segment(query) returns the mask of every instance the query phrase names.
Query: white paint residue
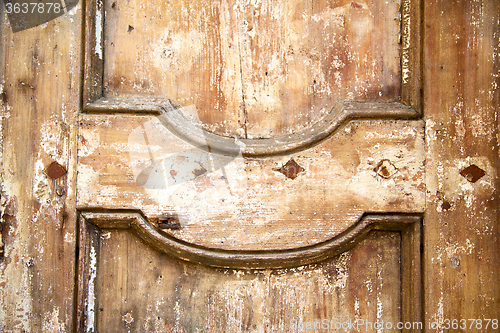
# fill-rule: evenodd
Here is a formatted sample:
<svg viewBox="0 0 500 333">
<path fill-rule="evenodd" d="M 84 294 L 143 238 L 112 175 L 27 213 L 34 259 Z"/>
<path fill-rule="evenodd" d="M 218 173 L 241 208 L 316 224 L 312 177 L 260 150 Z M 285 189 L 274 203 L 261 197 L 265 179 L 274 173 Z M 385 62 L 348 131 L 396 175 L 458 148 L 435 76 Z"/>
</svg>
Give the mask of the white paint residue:
<svg viewBox="0 0 500 333">
<path fill-rule="evenodd" d="M 337 272 L 337 278 L 333 286 L 336 288 L 340 288 L 344 289 L 346 286 L 349 275 L 348 271 L 349 269 L 349 265 L 351 257 L 352 252 L 345 252 L 341 254 L 341 255 L 338 262 L 336 262 L 335 267 Z"/>
<path fill-rule="evenodd" d="M 127 312 L 123 317 L 122 315 L 122 320 L 128 324 L 130 324 L 134 321 L 134 317 L 133 319 L 131 312 Z"/>
<path fill-rule="evenodd" d="M 55 117 L 51 117 L 51 119 L 47 121 L 41 126 L 40 131 L 40 145 L 45 152 L 53 159 L 60 158 L 60 159 L 65 158 L 61 154 L 59 147 L 64 145 L 64 143 L 60 141 L 64 140 L 64 135 L 62 135 L 62 130 L 61 126 L 59 122 Z"/>
<path fill-rule="evenodd" d="M 175 316 L 176 316 L 175 321 L 175 326 L 176 330 L 173 331 L 181 331 L 182 329 L 182 325 L 181 320 L 182 316 L 181 307 L 179 303 L 179 301 L 176 301 L 174 308 Z"/>
<path fill-rule="evenodd" d="M 43 328 L 43 332 L 66 332 L 66 330 L 65 326 L 63 322 L 59 321 L 59 309 L 55 307 L 54 307 L 53 311 L 45 314 L 43 321 L 42 328 Z"/>
<path fill-rule="evenodd" d="M 32 275 L 28 266 L 30 260 L 26 257 L 24 257 L 16 263 L 9 265 L 5 268 L 4 274 L 0 275 L 0 283 L 6 286 L 0 289 L 0 296 L 4 300 L 7 293 L 16 294 L 18 301 L 12 304 L 13 308 L 11 314 L 16 320 L 15 326 L 11 328 L 14 331 L 19 332 L 24 331 L 28 332 L 32 330 L 32 315 L 33 311 L 32 304 L 33 299 L 30 295 L 30 287 L 32 284 Z M 10 246 L 15 246 L 15 249 L 10 248 L 10 252 L 15 253 L 22 253 L 19 248 L 24 249 L 25 245 L 17 240 Z M 8 315 L 6 311 L 0 311 L 0 322 L 5 323 Z M 9 276 L 20 276 L 20 279 L 8 279 Z M 10 254 L 6 252 L 6 257 Z"/>
<path fill-rule="evenodd" d="M 102 17 L 101 10 L 98 9 L 96 12 L 95 25 L 95 52 L 101 60 L 103 59 L 102 52 Z"/>
<path fill-rule="evenodd" d="M 381 291 L 383 288 L 382 268 L 380 268 L 377 272 L 377 279 L 379 283 L 378 287 L 379 291 L 377 294 L 377 320 L 380 324 L 382 322 L 383 308 L 382 297 L 382 293 Z M 383 259 L 379 253 L 377 256 L 379 261 L 382 261 Z M 377 332 L 383 332 L 383 327 L 378 329 L 377 328 Z"/>
<path fill-rule="evenodd" d="M 373 291 L 373 285 L 371 279 L 369 281 L 368 279 L 365 283 L 367 289 L 371 294 Z"/>
<path fill-rule="evenodd" d="M 447 254 L 448 258 L 452 258 L 458 254 L 472 254 L 473 251 L 475 247 L 473 243 L 468 238 L 466 241 L 465 247 L 464 245 L 460 245 L 460 243 L 456 242 L 452 244 L 447 246 L 445 249 L 445 253 Z"/>
<path fill-rule="evenodd" d="M 67 232 L 64 236 L 64 242 L 70 243 L 74 243 L 75 239 L 74 234 L 69 232 Z"/>
<path fill-rule="evenodd" d="M 411 44 L 410 40 L 411 28 L 411 23 L 410 6 L 409 1 L 404 1 L 403 6 L 402 12 L 404 13 L 402 19 L 403 22 L 402 27 L 403 28 L 402 35 L 403 36 L 402 41 L 402 63 L 401 61 L 402 67 L 402 80 L 403 84 L 408 84 L 411 75 L 410 60 L 410 52 Z"/>
<path fill-rule="evenodd" d="M 438 304 L 438 308 L 436 313 L 432 316 L 431 323 L 437 323 L 437 326 L 433 326 L 432 328 L 437 329 L 436 333 L 441 333 L 444 331 L 443 326 L 444 328 L 443 322 L 444 324 L 444 300 L 443 296 L 441 296 Z"/>
<path fill-rule="evenodd" d="M 95 332 L 95 327 L 94 329 L 95 321 L 95 282 L 97 274 L 97 260 L 96 253 L 94 247 L 91 247 L 90 253 L 89 276 L 88 288 L 87 301 L 87 332 L 91 333 Z"/>
<path fill-rule="evenodd" d="M 169 28 L 165 28 L 163 35 L 152 47 L 150 54 L 156 66 L 165 70 L 170 70 L 185 71 L 196 65 L 196 55 L 200 55 L 203 51 L 203 41 L 207 39 L 206 35 L 191 29 L 189 32 L 181 31 L 176 32 Z"/>
<path fill-rule="evenodd" d="M 51 195 L 51 191 L 48 180 L 43 171 L 44 167 L 43 162 L 39 158 L 35 163 L 35 172 L 33 182 L 33 192 L 36 199 L 41 203 L 47 203 L 50 199 Z"/>
<path fill-rule="evenodd" d="M 354 308 L 354 312 L 356 317 L 356 319 L 360 318 L 360 304 L 359 299 L 355 296 Z"/>
<path fill-rule="evenodd" d="M 381 323 L 382 321 L 383 308 L 383 304 L 380 297 L 380 294 L 377 294 L 377 322 Z M 377 331 L 378 333 L 383 331 L 383 328 L 378 328 Z"/>
<path fill-rule="evenodd" d="M 111 235 L 111 232 L 104 232 L 101 234 L 101 238 L 104 239 L 110 239 Z"/>
</svg>

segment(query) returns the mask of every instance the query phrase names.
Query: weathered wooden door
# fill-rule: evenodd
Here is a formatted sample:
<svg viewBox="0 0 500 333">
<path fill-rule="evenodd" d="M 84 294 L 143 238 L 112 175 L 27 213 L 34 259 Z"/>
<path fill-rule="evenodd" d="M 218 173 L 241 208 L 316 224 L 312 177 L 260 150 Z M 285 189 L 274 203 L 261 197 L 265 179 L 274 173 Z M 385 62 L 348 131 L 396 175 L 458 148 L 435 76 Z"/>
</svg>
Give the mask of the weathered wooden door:
<svg viewBox="0 0 500 333">
<path fill-rule="evenodd" d="M 69 6 L 61 17 L 29 29 L 17 29 L 4 17 L 2 102 L 3 106 L 2 231 L 4 251 L 2 266 L 2 331 L 154 332 L 272 332 L 333 331 L 360 332 L 499 330 L 498 267 L 498 138 L 498 91 L 499 5 L 494 1 L 454 3 L 410 0 L 334 1 L 179 1 L 91 0 Z"/>
</svg>

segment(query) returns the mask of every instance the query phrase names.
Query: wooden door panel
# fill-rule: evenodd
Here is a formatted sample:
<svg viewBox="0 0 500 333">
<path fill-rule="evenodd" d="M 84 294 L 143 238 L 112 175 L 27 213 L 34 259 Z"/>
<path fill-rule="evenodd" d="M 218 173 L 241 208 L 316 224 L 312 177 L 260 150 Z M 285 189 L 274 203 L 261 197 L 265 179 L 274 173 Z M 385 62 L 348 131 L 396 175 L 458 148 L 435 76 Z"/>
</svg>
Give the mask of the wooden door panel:
<svg viewBox="0 0 500 333">
<path fill-rule="evenodd" d="M 245 138 L 256 138 L 280 136 L 305 128 L 324 117 L 338 101 L 399 101 L 401 87 L 400 28 L 400 1 L 371 1 L 367 2 L 331 1 L 203 1 L 151 1 L 145 4 L 139 1 L 104 1 L 105 20 L 102 26 L 103 42 L 103 97 L 119 97 L 168 98 L 178 105 L 196 110 L 203 127 L 215 133 Z"/>
<path fill-rule="evenodd" d="M 295 1 L 249 3 L 242 1 L 177 1 L 173 2 L 151 1 L 146 4 L 115 1 L 89 1 L 87 7 L 84 107 L 87 111 L 157 111 L 150 103 L 161 107 L 161 100 L 168 100 L 185 116 L 209 132 L 244 139 L 281 137 L 308 128 L 332 112 L 341 113 L 345 108 L 335 106 L 343 102 L 401 102 L 399 108 L 409 105 L 420 111 L 420 64 L 419 37 L 420 9 L 418 1 L 382 1 L 356 2 L 340 0 L 311 2 Z M 144 99 L 149 100 L 149 106 L 144 105 Z M 395 117 L 388 112 L 384 117 Z M 396 117 L 412 116 L 407 113 Z"/>
<path fill-rule="evenodd" d="M 372 234 L 354 249 L 319 265 L 303 266 L 299 269 L 265 270 L 254 271 L 217 269 L 184 263 L 150 250 L 129 232 L 114 230 L 105 238 L 101 238 L 98 264 L 99 270 L 96 282 L 96 331 L 101 331 L 106 327 L 122 327 L 120 331 L 149 332 L 156 331 L 217 332 L 280 331 L 285 332 L 293 329 L 294 319 L 306 323 L 324 319 L 360 317 L 375 323 L 377 319 L 396 323 L 400 321 L 400 260 L 399 233 Z M 130 271 L 141 272 L 141 275 L 131 275 Z"/>
<path fill-rule="evenodd" d="M 169 132 L 156 117 L 120 116 L 85 116 L 81 122 L 79 159 L 78 206 L 82 211 L 93 209 L 139 209 L 158 229 L 160 221 L 174 219 L 177 227 L 161 229 L 164 233 L 191 244 L 213 248 L 241 250 L 287 249 L 314 245 L 335 238 L 356 224 L 365 212 L 420 213 L 424 210 L 425 187 L 423 181 L 424 159 L 423 125 L 421 121 L 404 121 L 394 122 L 366 121 L 350 122 L 341 132 L 313 148 L 294 154 L 257 159 L 210 154 L 193 146 Z M 295 171 L 287 168 L 291 160 L 296 164 Z"/>
<path fill-rule="evenodd" d="M 314 1 L 245 2 L 241 1 L 200 1 L 152 2 L 91 1 L 87 3 L 83 105 L 79 136 L 77 206 L 80 211 L 79 328 L 91 331 L 109 327 L 139 331 L 290 331 L 293 318 L 299 323 L 345 318 L 376 322 L 420 321 L 420 217 L 425 208 L 424 157 L 424 123 L 420 119 L 419 1 Z"/>
<path fill-rule="evenodd" d="M 374 323 L 389 322 L 396 327 L 399 322 L 417 322 L 419 317 L 420 282 L 418 278 L 420 267 L 420 222 L 418 221 L 399 231 L 372 231 L 352 249 L 319 263 L 292 268 L 259 270 L 237 269 L 220 269 L 189 263 L 167 256 L 153 248 L 128 230 L 83 219 L 81 226 L 80 252 L 85 254 L 80 261 L 80 313 L 78 325 L 80 330 L 100 332 L 112 326 L 114 332 L 268 332 L 290 332 L 315 327 L 315 331 L 333 331 L 343 325 L 344 330 L 355 321 L 358 332 L 372 332 Z"/>
</svg>

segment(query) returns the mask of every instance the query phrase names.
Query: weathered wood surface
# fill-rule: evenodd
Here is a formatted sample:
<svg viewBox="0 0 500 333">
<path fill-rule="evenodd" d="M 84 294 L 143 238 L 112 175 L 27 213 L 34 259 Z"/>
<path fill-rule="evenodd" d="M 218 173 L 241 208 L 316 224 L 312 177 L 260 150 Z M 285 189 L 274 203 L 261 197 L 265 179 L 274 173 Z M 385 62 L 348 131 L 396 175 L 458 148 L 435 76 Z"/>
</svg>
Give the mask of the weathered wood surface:
<svg viewBox="0 0 500 333">
<path fill-rule="evenodd" d="M 99 245 L 92 253 L 93 269 L 98 268 L 98 274 L 93 280 L 93 291 L 87 295 L 97 297 L 93 307 L 95 316 L 86 315 L 81 327 L 92 327 L 98 331 L 111 326 L 115 332 L 255 332 L 286 332 L 303 331 L 296 328 L 300 324 L 304 325 L 318 324 L 324 319 L 328 320 L 328 329 L 315 329 L 319 332 L 334 331 L 335 325 L 361 318 L 374 323 L 378 320 L 390 321 L 396 323 L 401 320 L 401 260 L 400 233 L 373 232 L 355 248 L 319 265 L 302 266 L 294 269 L 278 270 L 231 270 L 210 268 L 178 261 L 155 251 L 126 230 L 112 229 L 99 233 L 91 232 Z M 359 332 L 372 332 L 369 328 L 360 325 Z M 140 272 L 140 278 L 136 275 L 131 275 L 130 271 Z M 89 310 L 81 304 L 82 309 Z"/>
<path fill-rule="evenodd" d="M 184 108 L 188 116 L 194 116 L 207 130 L 220 134 L 248 138 L 272 137 L 290 133 L 309 126 L 323 117 L 339 101 L 394 101 L 399 99 L 401 88 L 400 23 L 400 0 L 356 2 L 346 0 L 330 1 L 175 1 L 169 2 L 152 0 L 145 4 L 140 1 L 105 1 L 103 7 L 105 14 L 104 26 L 95 32 L 103 31 L 104 59 L 103 96 L 168 98 Z"/>
<path fill-rule="evenodd" d="M 78 206 L 81 210 L 101 208 L 112 209 L 140 209 L 149 219 L 156 220 L 173 216 L 179 224 L 178 229 L 165 231 L 177 238 L 193 244 L 214 248 L 250 250 L 285 249 L 311 245 L 326 241 L 344 232 L 355 224 L 364 212 L 422 213 L 424 209 L 424 160 L 423 123 L 419 121 L 362 121 L 349 123 L 341 131 L 317 146 L 295 154 L 258 159 L 210 154 L 193 146 L 170 133 L 156 117 L 93 115 L 84 115 L 80 123 L 80 142 L 78 172 Z M 291 162 L 295 170 L 287 169 Z"/>
<path fill-rule="evenodd" d="M 446 319 L 500 319 L 500 252 L 498 240 L 500 235 L 499 216 L 500 199 L 499 192 L 499 111 L 500 1 L 426 1 L 425 12 L 425 101 L 427 154 L 426 173 L 428 198 L 424 224 L 425 313 L 426 319 L 444 324 Z M 484 175 L 476 180 L 482 173 L 476 169 L 468 169 L 472 164 L 484 171 Z"/>
<path fill-rule="evenodd" d="M 2 117 L 1 222 L 4 252 L 0 264 L 0 332 L 71 332 L 73 327 L 75 266 L 75 248 L 77 244 L 75 199 L 77 114 L 79 110 L 80 75 L 81 17 L 80 4 L 64 16 L 31 29 L 12 33 L 2 3 L 1 40 L 0 92 Z M 55 164 L 48 168 L 54 162 L 63 167 L 64 171 Z"/>
<path fill-rule="evenodd" d="M 472 1 L 427 0 L 421 7 L 424 11 L 422 32 L 426 160 L 426 196 L 423 232 L 424 323 L 457 319 L 500 319 L 500 274 L 498 172 L 500 167 L 498 140 L 500 5 L 496 0 Z M 82 12 L 79 4 L 66 15 L 41 26 L 13 34 L 2 11 L 1 77 L 2 135 L 2 229 L 3 257 L 0 263 L 0 328 L 6 332 L 74 332 L 75 313 L 85 314 L 85 299 L 74 300 L 76 233 L 76 124 L 79 107 Z M 319 265 L 284 271 L 224 271 L 177 261 L 156 251 L 125 230 L 106 230 L 103 234 L 99 270 L 96 293 L 102 301 L 95 309 L 102 312 L 95 324 L 126 330 L 138 327 L 147 331 L 179 331 L 181 327 L 232 332 L 266 330 L 269 323 L 276 327 L 296 316 L 303 320 L 322 318 L 335 319 L 336 314 L 350 317 L 377 318 L 378 297 L 382 303 L 384 318 L 398 319 L 397 294 L 402 296 L 402 318 L 418 318 L 418 279 L 418 263 L 410 261 L 418 256 L 418 241 L 410 236 L 383 233 L 365 241 L 339 257 Z M 247 136 L 271 136 L 311 125 L 311 120 L 321 118 L 321 109 L 303 123 L 304 115 L 273 119 L 269 114 L 257 115 L 231 109 L 238 114 L 223 111 L 222 116 L 204 112 L 200 117 L 206 128 L 222 134 L 234 134 L 242 137 Z M 150 93 L 141 82 L 161 73 L 145 60 L 150 56 L 134 46 L 141 42 L 133 33 L 144 33 L 149 24 L 142 17 L 147 2 L 136 3 L 133 11 L 106 0 L 107 11 L 117 10 L 106 27 L 106 49 L 112 52 L 111 38 L 122 38 L 124 52 L 144 66 L 128 66 L 136 73 L 150 73 L 126 84 L 137 83 L 141 94 Z M 401 64 L 389 61 L 401 76 L 402 84 L 398 89 L 403 101 L 417 107 L 420 88 L 417 84 L 405 91 L 405 76 L 409 67 L 404 55 Z M 263 96 L 270 90 L 263 67 L 254 73 L 246 72 L 248 97 Z M 266 22 L 245 20 L 241 11 L 232 33 L 248 43 L 252 29 L 261 29 Z M 105 94 L 134 94 L 111 85 L 115 69 L 107 62 Z M 347 1 L 340 4 L 351 13 L 373 10 L 373 3 Z M 404 36 L 400 49 L 412 55 L 407 62 L 418 63 L 418 43 L 405 43 Z M 88 255 L 80 263 L 81 285 L 87 282 L 92 256 Z M 409 267 L 416 278 L 399 275 L 398 258 L 404 258 L 401 273 Z M 54 181 L 51 177 L 59 174 L 57 165 L 47 169 L 54 160 L 68 171 Z M 381 132 L 403 125 L 379 122 Z M 241 73 L 262 55 L 256 55 L 241 65 Z M 263 116 L 262 131 L 248 121 Z M 88 120 L 104 116 L 85 116 L 82 134 L 89 130 Z M 134 181 L 130 178 L 109 179 L 110 183 Z M 160 80 L 165 84 L 147 89 L 167 89 L 171 84 Z M 346 155 L 341 155 L 347 169 L 352 167 Z M 229 91 L 235 106 L 238 92 Z M 256 91 L 251 90 L 253 83 L 263 83 Z M 311 292 L 302 298 L 296 290 Z M 391 100 L 391 94 L 383 95 L 380 100 Z M 126 61 L 124 55 L 117 54 L 115 59 Z M 353 85 L 345 88 L 345 93 L 357 88 Z M 81 141 L 81 154 L 85 154 L 85 143 Z M 383 268 L 380 282 L 376 269 Z M 162 39 L 164 33 L 149 31 Z M 111 176 L 123 170 L 109 170 Z M 399 237 L 411 239 L 399 244 Z M 227 117 L 226 125 L 217 117 Z M 89 249 L 82 240 L 81 250 Z M 200 311 L 189 312 L 189 305 Z M 218 41 L 215 35 L 206 41 Z M 147 308 L 152 297 L 154 306 Z M 186 105 L 195 104 L 186 98 Z M 441 327 L 438 332 L 451 331 Z"/>
</svg>

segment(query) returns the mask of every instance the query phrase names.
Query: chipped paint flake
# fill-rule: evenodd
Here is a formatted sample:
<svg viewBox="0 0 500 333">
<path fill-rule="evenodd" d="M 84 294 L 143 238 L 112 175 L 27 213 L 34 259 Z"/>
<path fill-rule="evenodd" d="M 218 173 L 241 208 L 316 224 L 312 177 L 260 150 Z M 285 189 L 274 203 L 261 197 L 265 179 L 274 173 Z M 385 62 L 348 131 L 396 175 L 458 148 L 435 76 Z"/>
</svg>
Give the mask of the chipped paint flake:
<svg viewBox="0 0 500 333">
<path fill-rule="evenodd" d="M 135 321 L 134 320 L 134 319 L 131 313 L 132 312 L 127 312 L 126 314 L 122 316 L 122 322 L 123 320 L 126 324 L 130 324 Z"/>
</svg>

